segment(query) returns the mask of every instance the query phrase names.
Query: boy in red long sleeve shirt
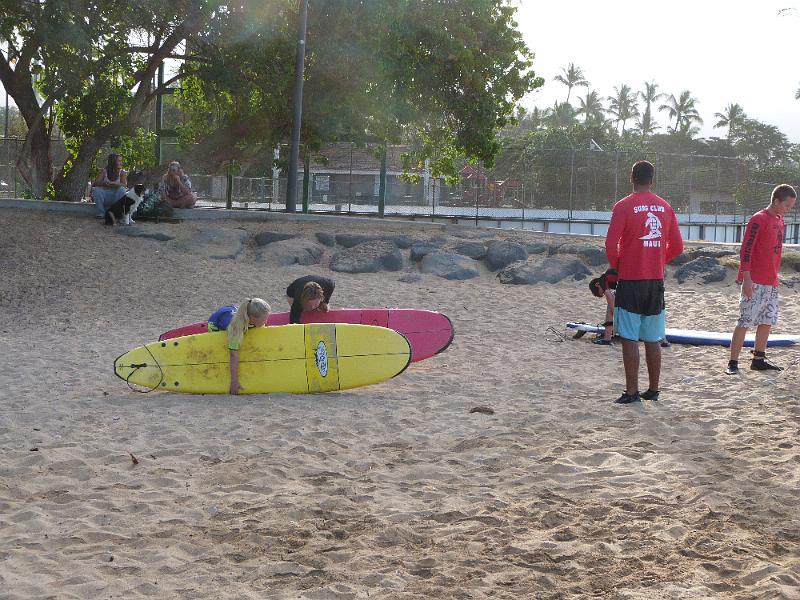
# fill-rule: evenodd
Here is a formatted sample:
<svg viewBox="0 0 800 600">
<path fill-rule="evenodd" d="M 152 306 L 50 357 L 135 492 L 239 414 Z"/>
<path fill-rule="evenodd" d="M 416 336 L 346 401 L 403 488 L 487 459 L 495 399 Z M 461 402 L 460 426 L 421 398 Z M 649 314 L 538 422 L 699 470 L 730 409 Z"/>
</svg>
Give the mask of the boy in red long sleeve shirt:
<svg viewBox="0 0 800 600">
<path fill-rule="evenodd" d="M 661 363 L 661 341 L 665 335 L 664 275 L 666 265 L 683 252 L 683 241 L 674 211 L 668 203 L 651 191 L 655 175 L 655 167 L 645 160 L 633 164 L 630 179 L 634 192 L 614 205 L 605 245 L 610 267 L 617 269 L 619 276 L 615 300 L 614 318 L 615 328 L 622 340 L 626 385 L 625 393 L 615 401 L 624 405 L 641 399 L 658 400 Z M 638 389 L 639 341 L 644 341 L 650 388 L 640 396 Z"/>
<path fill-rule="evenodd" d="M 778 280 L 785 229 L 783 216 L 792 209 L 796 201 L 796 191 L 789 185 L 783 184 L 774 188 L 769 206 L 753 215 L 747 225 L 740 251 L 740 267 L 737 279 L 742 285 L 740 299 L 740 317 L 734 330 L 730 347 L 731 353 L 726 373 L 732 375 L 739 373 L 738 359 L 748 328 L 757 327 L 754 354 L 750 369 L 762 371 L 779 371 L 783 369 L 768 361 L 765 353 L 771 326 L 776 324 L 779 310 L 778 291 Z"/>
</svg>

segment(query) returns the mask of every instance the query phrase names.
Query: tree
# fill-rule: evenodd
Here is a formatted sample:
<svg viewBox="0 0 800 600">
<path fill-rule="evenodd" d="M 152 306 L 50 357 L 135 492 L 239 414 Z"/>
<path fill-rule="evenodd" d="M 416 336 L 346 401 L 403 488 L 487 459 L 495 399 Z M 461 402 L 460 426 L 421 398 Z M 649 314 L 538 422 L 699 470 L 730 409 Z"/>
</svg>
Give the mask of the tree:
<svg viewBox="0 0 800 600">
<path fill-rule="evenodd" d="M 573 87 L 587 87 L 588 89 L 589 84 L 584 75 L 581 68 L 574 65 L 574 63 L 569 63 L 568 68 L 562 68 L 562 73 L 553 78 L 554 80 L 568 87 L 568 92 L 565 102 L 569 103 L 570 94 Z"/>
<path fill-rule="evenodd" d="M 531 70 L 531 56 L 513 22 L 514 9 L 502 0 L 464 0 L 457 3 L 426 3 L 390 0 L 331 0 L 309 3 L 302 139 L 304 156 L 330 141 L 412 143 L 408 157 L 409 166 L 430 157 L 433 174 L 457 174 L 455 158 L 459 153 L 490 165 L 500 147 L 496 134 L 511 120 L 516 100 L 543 83 Z M 281 11 L 267 19 L 236 13 L 197 50 L 203 60 L 185 64 L 178 100 L 188 119 L 179 130 L 183 142 L 197 144 L 194 153 L 229 160 L 264 155 L 267 146 L 288 137 L 291 114 L 290 102 L 296 24 L 294 11 Z"/>
<path fill-rule="evenodd" d="M 644 90 L 638 92 L 638 96 L 644 101 L 644 111 L 642 111 L 640 117 L 637 121 L 638 128 L 644 138 L 649 136 L 659 129 L 659 125 L 654 121 L 652 113 L 652 108 L 655 103 L 666 95 L 657 92 L 658 85 L 654 82 L 645 82 L 644 86 Z"/>
<path fill-rule="evenodd" d="M 603 104 L 596 91 L 587 90 L 586 98 L 579 98 L 580 107 L 575 112 L 576 115 L 583 115 L 583 122 L 585 126 L 602 126 L 605 122 L 605 116 Z"/>
<path fill-rule="evenodd" d="M 791 146 L 786 136 L 777 127 L 749 118 L 743 118 L 739 124 L 733 131 L 730 140 L 734 147 L 738 156 L 754 161 L 759 169 L 764 169 L 787 160 L 791 154 Z"/>
<path fill-rule="evenodd" d="M 722 113 L 715 113 L 714 116 L 719 120 L 715 123 L 714 128 L 728 128 L 728 140 L 732 137 L 733 132 L 742 122 L 747 117 L 740 105 L 736 103 L 729 103 L 724 112 Z"/>
<path fill-rule="evenodd" d="M 130 0 L 120 3 L 109 0 L 42 0 L 36 1 L 0 0 L 0 34 L 7 42 L 7 49 L 0 62 L 0 79 L 19 108 L 28 128 L 18 166 L 34 197 L 45 197 L 51 178 L 50 133 L 58 120 L 70 157 L 52 182 L 54 198 L 76 200 L 82 196 L 92 163 L 103 144 L 120 136 L 132 134 L 157 92 L 153 82 L 158 67 L 186 41 L 197 37 L 215 7 L 213 1 L 197 2 L 178 0 L 168 3 L 151 0 Z"/>
<path fill-rule="evenodd" d="M 544 120 L 549 127 L 554 128 L 560 128 L 572 126 L 576 121 L 576 111 L 568 102 L 559 103 L 556 101 L 551 109 L 543 110 Z"/>
<path fill-rule="evenodd" d="M 625 129 L 625 123 L 632 118 L 637 117 L 639 113 L 636 103 L 636 95 L 627 84 L 622 84 L 619 88 L 614 87 L 615 96 L 608 96 L 609 105 L 608 112 L 615 117 L 615 128 L 622 122 L 622 128 L 621 135 L 624 135 Z"/>
<path fill-rule="evenodd" d="M 689 90 L 684 90 L 677 100 L 673 94 L 669 95 L 666 103 L 661 105 L 658 110 L 667 112 L 670 120 L 675 119 L 675 124 L 672 130 L 674 134 L 682 130 L 685 134 L 691 132 L 694 124 L 702 125 L 703 121 L 700 117 L 696 107 L 697 100 L 692 97 Z"/>
</svg>

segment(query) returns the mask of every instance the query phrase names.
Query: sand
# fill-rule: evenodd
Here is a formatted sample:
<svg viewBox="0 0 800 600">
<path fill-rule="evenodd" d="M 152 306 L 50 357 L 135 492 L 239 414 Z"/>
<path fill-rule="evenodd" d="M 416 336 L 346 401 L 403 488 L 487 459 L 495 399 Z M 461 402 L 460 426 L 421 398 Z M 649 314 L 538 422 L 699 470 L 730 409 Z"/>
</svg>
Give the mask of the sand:
<svg viewBox="0 0 800 600">
<path fill-rule="evenodd" d="M 797 391 L 800 349 L 775 349 L 769 356 L 788 367 L 784 373 L 724 375 L 727 349 L 678 346 L 665 350 L 661 401 L 621 407 L 612 403 L 624 386 L 620 346 L 593 346 L 586 339 L 559 341 L 566 320 L 602 321 L 603 303 L 590 296 L 585 282 L 505 287 L 490 273 L 463 283 L 423 274 L 412 284 L 397 281 L 409 273 L 333 274 L 325 267 L 270 267 L 256 260 L 253 241 L 237 260 L 207 259 L 157 241 L 120 235 L 85 216 L 0 208 L 0 524 L 0 596 L 4 598 L 306 598 L 310 599 L 415 598 L 800 598 L 800 408 Z M 372 387 L 319 395 L 199 396 L 132 392 L 112 371 L 113 358 L 179 324 L 205 318 L 216 306 L 257 294 L 284 310 L 283 289 L 292 279 L 312 271 L 336 278 L 335 306 L 398 306 L 441 310 L 453 319 L 457 336 L 447 352 L 412 366 L 397 379 Z M 737 313 L 734 277 L 711 285 L 668 283 L 669 326 L 729 330 Z M 194 229 L 243 227 L 249 231 L 366 232 L 369 228 L 333 223 L 188 222 L 137 225 L 183 237 Z M 782 287 L 782 317 L 777 331 L 800 334 L 798 288 Z M 389 229 L 417 237 L 431 236 L 430 230 L 399 223 Z M 466 237 L 485 232 L 450 227 Z M 469 412 L 480 405 L 495 412 Z"/>
</svg>

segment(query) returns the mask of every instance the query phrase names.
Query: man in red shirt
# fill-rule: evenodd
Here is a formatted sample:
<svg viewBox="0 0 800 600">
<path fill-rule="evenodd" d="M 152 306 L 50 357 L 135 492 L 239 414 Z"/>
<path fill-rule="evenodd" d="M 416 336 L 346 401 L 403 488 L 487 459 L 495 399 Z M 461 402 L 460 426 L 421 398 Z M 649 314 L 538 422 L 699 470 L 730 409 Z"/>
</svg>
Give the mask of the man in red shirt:
<svg viewBox="0 0 800 600">
<path fill-rule="evenodd" d="M 626 386 L 625 392 L 615 402 L 623 404 L 640 401 L 639 399 L 658 400 L 661 363 L 661 341 L 665 335 L 664 275 L 666 265 L 683 252 L 683 241 L 674 211 L 665 200 L 651 192 L 655 174 L 655 167 L 647 161 L 639 161 L 633 165 L 630 178 L 634 193 L 616 202 L 613 208 L 605 245 L 610 267 L 617 270 L 619 278 L 615 297 L 614 320 L 616 331 L 622 339 Z M 640 395 L 638 390 L 639 352 L 638 341 L 644 342 L 649 381 L 649 389 Z"/>
<path fill-rule="evenodd" d="M 778 280 L 785 229 L 783 216 L 794 207 L 797 195 L 792 186 L 783 184 L 774 188 L 769 206 L 753 215 L 747 225 L 740 251 L 740 266 L 737 281 L 741 283 L 740 305 L 740 317 L 734 330 L 730 347 L 731 353 L 726 373 L 732 375 L 739 373 L 738 359 L 748 328 L 756 327 L 754 354 L 750 369 L 764 371 L 772 370 L 779 371 L 783 369 L 768 361 L 765 353 L 771 326 L 776 324 L 779 310 L 778 293 Z"/>
</svg>

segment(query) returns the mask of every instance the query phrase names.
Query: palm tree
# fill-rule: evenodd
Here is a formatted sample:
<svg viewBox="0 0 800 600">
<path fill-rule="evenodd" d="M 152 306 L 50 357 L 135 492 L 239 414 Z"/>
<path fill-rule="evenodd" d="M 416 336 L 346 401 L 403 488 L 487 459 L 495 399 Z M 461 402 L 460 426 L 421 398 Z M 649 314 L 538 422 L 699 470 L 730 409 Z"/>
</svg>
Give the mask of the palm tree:
<svg viewBox="0 0 800 600">
<path fill-rule="evenodd" d="M 596 91 L 587 91 L 586 98 L 579 98 L 580 107 L 576 110 L 576 115 L 584 115 L 584 125 L 588 126 L 593 125 L 602 125 L 605 121 L 604 108 Z"/>
<path fill-rule="evenodd" d="M 724 113 L 715 113 L 714 116 L 719 119 L 713 128 L 719 128 L 728 127 L 728 140 L 730 141 L 733 132 L 744 120 L 746 116 L 741 106 L 737 103 L 730 103 L 725 109 Z"/>
<path fill-rule="evenodd" d="M 562 74 L 557 75 L 553 80 L 568 86 L 568 93 L 565 102 L 568 104 L 571 92 L 573 87 L 588 87 L 589 83 L 586 79 L 580 67 L 576 67 L 573 63 L 569 63 L 568 68 L 562 68 Z"/>
<path fill-rule="evenodd" d="M 800 99 L 800 87 L 796 90 L 795 95 L 795 99 Z"/>
<path fill-rule="evenodd" d="M 668 95 L 667 103 L 660 106 L 658 110 L 667 112 L 670 120 L 675 119 L 675 124 L 672 130 L 676 134 L 679 130 L 685 133 L 691 133 L 693 122 L 701 125 L 703 121 L 698 112 L 695 105 L 697 101 L 691 94 L 689 90 L 684 90 L 677 100 L 673 94 Z"/>
<path fill-rule="evenodd" d="M 575 109 L 567 102 L 561 103 L 555 102 L 552 108 L 543 110 L 543 117 L 549 126 L 554 128 L 563 127 L 567 127 L 575 123 Z"/>
<path fill-rule="evenodd" d="M 626 121 L 639 115 L 638 108 L 636 104 L 636 95 L 627 84 L 622 84 L 619 88 L 614 87 L 615 96 L 608 96 L 609 104 L 608 112 L 615 117 L 615 126 L 618 126 L 621 121 L 622 127 L 621 135 L 624 135 Z"/>
<path fill-rule="evenodd" d="M 638 95 L 644 102 L 645 107 L 640 119 L 636 122 L 643 137 L 653 134 L 660 126 L 655 122 L 652 115 L 652 106 L 659 100 L 666 95 L 662 93 L 657 93 L 658 84 L 654 82 L 645 82 L 644 87 L 644 91 L 639 91 Z"/>
</svg>

